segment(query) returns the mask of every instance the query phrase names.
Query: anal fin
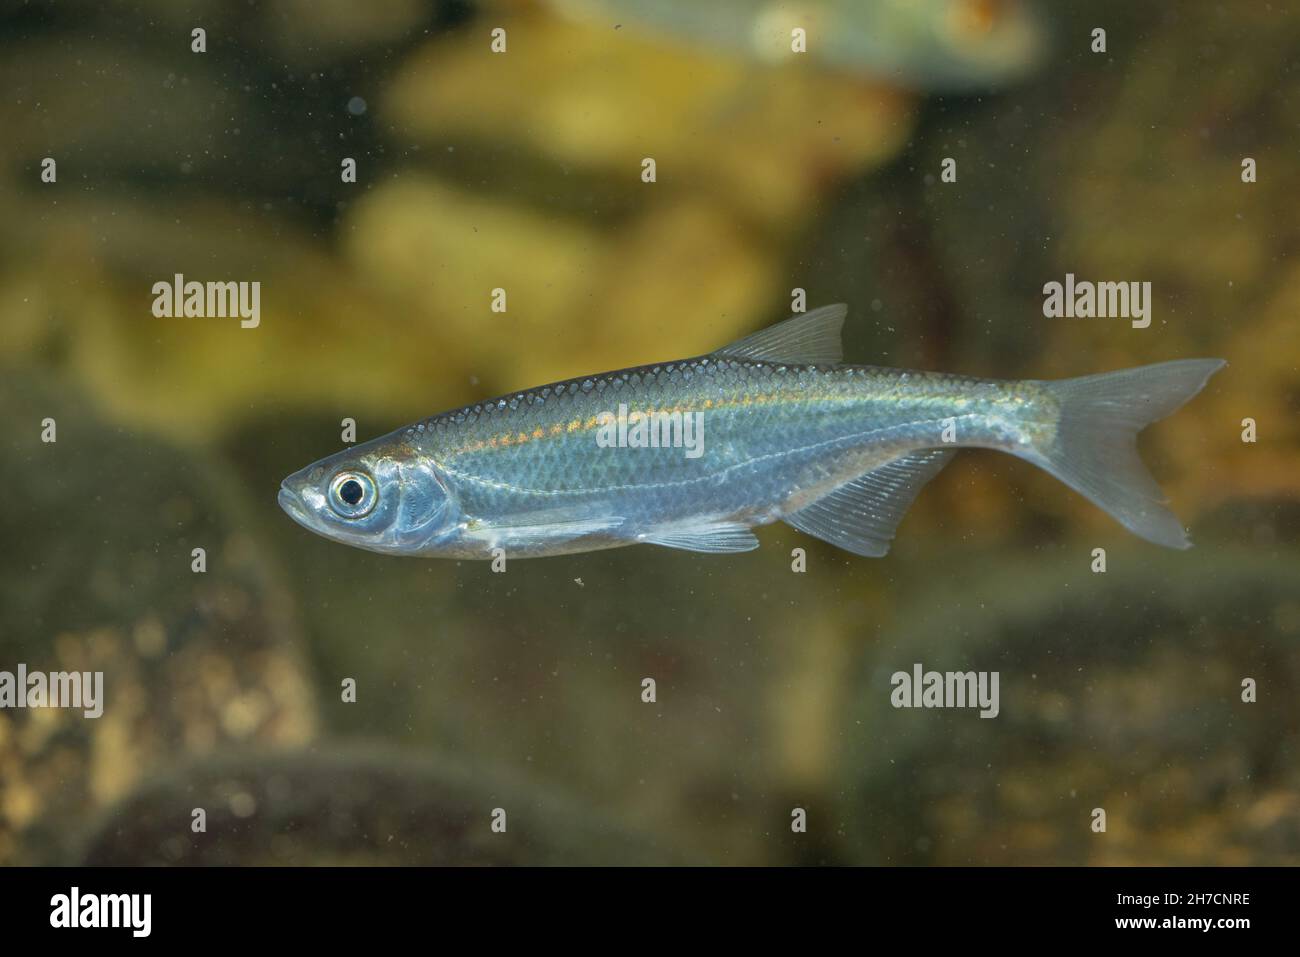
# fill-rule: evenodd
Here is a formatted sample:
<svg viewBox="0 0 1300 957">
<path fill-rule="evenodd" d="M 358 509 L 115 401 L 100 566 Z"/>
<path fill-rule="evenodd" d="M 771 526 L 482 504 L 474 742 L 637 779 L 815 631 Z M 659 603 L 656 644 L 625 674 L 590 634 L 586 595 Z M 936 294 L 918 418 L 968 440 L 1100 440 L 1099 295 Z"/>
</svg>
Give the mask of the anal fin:
<svg viewBox="0 0 1300 957">
<path fill-rule="evenodd" d="M 881 557 L 887 553 L 897 526 L 923 486 L 947 464 L 956 450 L 931 449 L 905 455 L 846 482 L 802 509 L 783 518 L 786 523 L 799 530 L 848 551 L 867 557 Z"/>
</svg>

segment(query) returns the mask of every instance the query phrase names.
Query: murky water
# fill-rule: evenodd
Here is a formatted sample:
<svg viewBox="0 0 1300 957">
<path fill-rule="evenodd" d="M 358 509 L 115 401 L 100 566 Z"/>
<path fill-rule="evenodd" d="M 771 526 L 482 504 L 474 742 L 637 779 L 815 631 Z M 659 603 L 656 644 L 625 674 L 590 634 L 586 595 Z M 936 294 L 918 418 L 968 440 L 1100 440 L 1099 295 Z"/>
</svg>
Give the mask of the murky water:
<svg viewBox="0 0 1300 957">
<path fill-rule="evenodd" d="M 8 494 L 0 534 L 0 863 L 1300 863 L 1300 344 L 1294 57 L 1300 18 L 1283 10 L 1203 3 L 1137 10 L 1118 2 L 1071 14 L 1055 4 L 923 2 L 889 21 L 884 4 L 708 4 L 555 4 L 325 3 L 142 5 L 131 15 L 32 3 L 0 12 L 0 317 L 0 471 Z M 1140 449 L 1196 546 L 1171 552 L 1136 539 L 1081 497 L 1025 463 L 991 451 L 965 451 L 919 494 L 884 559 L 857 558 L 780 524 L 760 529 L 757 552 L 713 556 L 647 546 L 493 565 L 372 555 L 310 535 L 276 507 L 280 478 L 344 446 L 442 410 L 570 376 L 705 353 L 801 308 L 848 302 L 848 360 L 998 378 L 1061 378 L 1180 358 L 1223 357 L 1230 363 L 1190 404 L 1143 435 Z M 18 693 L 23 675 L 101 674 L 100 716 Z M 1117 284 L 1087 315 L 1049 315 L 1050 285 Z"/>
</svg>

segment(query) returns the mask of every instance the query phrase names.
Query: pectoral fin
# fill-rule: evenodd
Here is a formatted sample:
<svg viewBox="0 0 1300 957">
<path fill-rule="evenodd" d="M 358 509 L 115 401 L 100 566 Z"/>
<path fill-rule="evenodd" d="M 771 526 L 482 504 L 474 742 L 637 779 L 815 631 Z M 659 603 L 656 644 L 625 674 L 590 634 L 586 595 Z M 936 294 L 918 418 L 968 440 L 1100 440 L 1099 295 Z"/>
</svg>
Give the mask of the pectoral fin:
<svg viewBox="0 0 1300 957">
<path fill-rule="evenodd" d="M 880 557 L 886 554 L 899 522 L 916 497 L 921 487 L 938 473 L 954 454 L 954 450 L 933 449 L 909 454 L 863 474 L 844 484 L 799 511 L 784 517 L 786 523 L 805 533 L 856 554 L 868 557 Z"/>
<path fill-rule="evenodd" d="M 516 516 L 510 522 L 477 524 L 466 531 L 466 537 L 494 546 L 506 543 L 515 548 L 548 543 L 556 543 L 593 535 L 612 532 L 620 527 L 622 520 L 606 517 L 583 517 L 565 510 L 535 512 Z"/>
</svg>

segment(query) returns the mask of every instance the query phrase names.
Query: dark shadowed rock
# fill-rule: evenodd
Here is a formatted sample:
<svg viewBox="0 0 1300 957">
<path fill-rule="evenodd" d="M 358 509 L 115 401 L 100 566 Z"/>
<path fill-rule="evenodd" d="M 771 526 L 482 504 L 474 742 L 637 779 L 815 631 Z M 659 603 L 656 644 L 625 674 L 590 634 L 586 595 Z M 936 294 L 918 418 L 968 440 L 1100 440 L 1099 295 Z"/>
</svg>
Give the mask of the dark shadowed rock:
<svg viewBox="0 0 1300 957">
<path fill-rule="evenodd" d="M 677 853 L 643 835 L 634 834 L 589 809 L 547 793 L 524 781 L 379 749 L 352 748 L 339 752 L 307 751 L 221 757 L 156 777 L 112 810 L 91 833 L 79 856 L 80 862 L 93 865 L 251 865 L 357 864 L 386 865 L 495 865 L 662 864 L 683 860 Z M 206 812 L 206 831 L 197 834 L 192 827 L 197 807 Z M 504 811 L 505 831 L 493 831 L 494 812 Z"/>
<path fill-rule="evenodd" d="M 292 608 L 258 549 L 226 472 L 209 458 L 107 423 L 74 392 L 55 382 L 8 371 L 0 379 L 0 467 L 12 506 L 0 516 L 0 670 L 103 672 L 103 714 L 92 720 L 79 711 L 46 709 L 0 710 L 0 860 L 42 860 L 56 855 L 68 838 L 70 824 L 127 793 L 140 777 L 165 763 L 237 743 L 287 744 L 305 741 L 315 728 L 313 696 L 298 650 L 300 635 Z M 57 442 L 41 442 L 42 420 L 55 419 Z M 206 550 L 206 573 L 192 571 L 194 548 Z"/>
<path fill-rule="evenodd" d="M 1300 561 L 1294 552 L 1202 548 L 1185 553 L 1112 549 L 1106 574 L 1092 574 L 1087 550 L 1049 561 L 935 569 L 942 602 L 926 590 L 900 609 L 897 625 L 873 655 L 849 723 L 856 731 L 843 754 L 847 793 L 855 797 L 844 813 L 860 860 L 883 863 L 1209 865 L 1300 862 L 1300 730 L 1291 718 L 1300 690 L 1300 663 L 1293 652 L 1300 629 Z M 975 710 L 896 710 L 891 704 L 891 676 L 920 662 L 927 671 L 1000 671 L 1000 714 L 982 720 Z M 1106 810 L 1106 833 L 1092 832 L 1093 809 Z M 1242 701 L 1245 679 L 1256 682 L 1258 701 Z"/>
</svg>

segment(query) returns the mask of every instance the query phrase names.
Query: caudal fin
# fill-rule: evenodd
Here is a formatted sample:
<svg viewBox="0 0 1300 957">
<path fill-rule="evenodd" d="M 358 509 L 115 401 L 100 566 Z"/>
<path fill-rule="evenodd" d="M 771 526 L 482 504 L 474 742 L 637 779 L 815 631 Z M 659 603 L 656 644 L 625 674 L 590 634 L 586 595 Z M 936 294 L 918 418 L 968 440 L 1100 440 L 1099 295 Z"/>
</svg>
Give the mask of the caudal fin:
<svg viewBox="0 0 1300 957">
<path fill-rule="evenodd" d="M 1137 454 L 1136 436 L 1144 427 L 1172 413 L 1200 391 L 1211 375 L 1227 364 L 1222 359 L 1195 359 L 1174 361 L 1103 374 L 1044 383 L 1060 403 L 1060 416 L 1054 438 L 1032 457 L 1036 463 L 1106 511 L 1130 531 L 1154 543 L 1181 550 L 1190 547 L 1183 526 L 1164 504 L 1167 500 Z"/>
</svg>

